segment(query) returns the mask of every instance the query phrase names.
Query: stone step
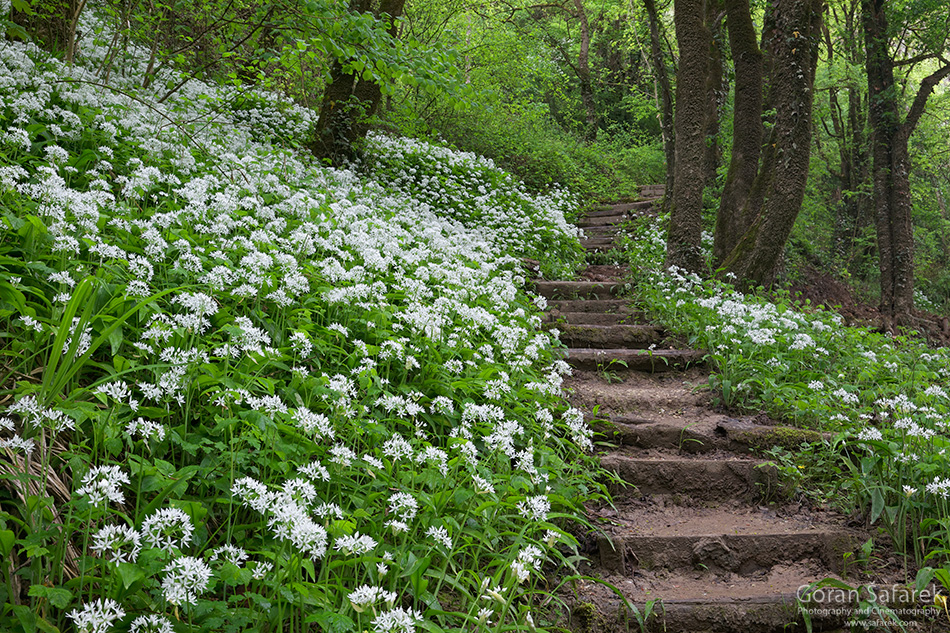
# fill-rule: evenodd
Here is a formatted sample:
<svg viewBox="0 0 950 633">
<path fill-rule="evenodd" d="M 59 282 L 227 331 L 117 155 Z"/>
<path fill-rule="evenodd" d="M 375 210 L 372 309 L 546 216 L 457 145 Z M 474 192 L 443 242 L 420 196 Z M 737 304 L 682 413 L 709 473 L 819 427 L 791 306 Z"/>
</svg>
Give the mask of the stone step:
<svg viewBox="0 0 950 633">
<path fill-rule="evenodd" d="M 594 226 L 592 227 L 582 227 L 586 238 L 592 239 L 600 237 L 607 237 L 616 238 L 620 233 L 616 226 Z"/>
<path fill-rule="evenodd" d="M 612 325 L 635 324 L 640 315 L 630 314 L 605 313 L 593 312 L 561 312 L 556 310 L 545 313 L 544 322 L 549 323 L 601 325 Z"/>
<path fill-rule="evenodd" d="M 638 571 L 636 580 L 610 576 L 625 600 L 634 605 L 642 615 L 646 612 L 648 603 L 652 603 L 652 615 L 639 630 L 649 633 L 781 633 L 806 630 L 798 604 L 799 589 L 825 577 L 839 578 L 816 564 L 802 563 L 774 569 L 755 577 L 705 571 L 669 575 L 663 571 Z M 631 617 L 619 596 L 600 597 L 599 583 L 582 579 L 573 588 L 575 592 L 573 614 L 577 617 L 580 605 L 597 604 L 599 623 L 604 631 L 624 630 Z M 809 604 L 812 632 L 845 632 L 842 628 L 850 615 L 846 594 L 826 592 L 822 601 Z"/>
<path fill-rule="evenodd" d="M 611 371 L 630 370 L 654 372 L 681 369 L 703 362 L 706 353 L 702 351 L 677 349 L 663 350 L 573 348 L 567 352 L 567 362 L 573 366 L 580 368 L 603 368 Z"/>
<path fill-rule="evenodd" d="M 580 244 L 585 250 L 600 251 L 606 251 L 616 247 L 616 239 L 613 237 L 606 238 L 600 237 L 592 237 L 594 238 L 582 239 L 580 240 Z"/>
<path fill-rule="evenodd" d="M 564 387 L 570 390 L 573 406 L 592 411 L 596 406 L 601 415 L 617 415 L 632 414 L 641 416 L 647 413 L 660 413 L 674 415 L 708 414 L 707 408 L 711 406 L 711 393 L 708 383 L 694 377 L 692 381 L 684 374 L 677 372 L 646 376 L 633 372 L 619 374 L 607 381 L 601 372 L 576 370 L 573 375 L 565 380 Z"/>
<path fill-rule="evenodd" d="M 630 219 L 629 215 L 622 213 L 624 214 L 605 215 L 601 216 L 587 217 L 581 220 L 577 224 L 578 227 L 586 229 L 597 226 L 602 226 L 613 227 Z"/>
<path fill-rule="evenodd" d="M 548 309 L 562 313 L 578 313 L 582 312 L 593 313 L 618 314 L 625 314 L 629 315 L 639 313 L 632 308 L 629 300 L 625 299 L 577 299 L 565 300 L 548 300 Z"/>
<path fill-rule="evenodd" d="M 657 327 L 649 325 L 605 325 L 561 323 L 548 326 L 560 329 L 560 341 L 571 348 L 645 348 L 660 343 L 663 337 L 661 332 Z"/>
<path fill-rule="evenodd" d="M 613 205 L 611 208 L 617 212 L 627 214 L 629 215 L 638 212 L 647 211 L 656 207 L 661 197 L 656 197 L 644 196 L 644 199 L 634 202 Z"/>
<path fill-rule="evenodd" d="M 575 281 L 555 281 L 535 280 L 534 284 L 535 292 L 549 299 L 561 298 L 566 299 L 588 298 L 601 299 L 612 299 L 629 288 L 627 284 L 607 282 Z"/>
<path fill-rule="evenodd" d="M 618 215 L 618 211 L 615 210 L 613 205 L 606 205 L 586 212 L 582 217 L 588 219 L 601 217 Z"/>
<path fill-rule="evenodd" d="M 781 491 L 776 466 L 768 462 L 726 455 L 719 458 L 684 457 L 676 455 L 646 458 L 629 456 L 615 452 L 601 457 L 601 466 L 606 470 L 613 473 L 622 481 L 635 487 L 612 486 L 611 491 L 615 498 L 634 495 L 686 495 L 692 500 L 706 502 L 733 499 L 749 500 L 762 498 L 771 499 Z"/>
<path fill-rule="evenodd" d="M 820 441 L 822 435 L 814 431 L 781 426 L 761 426 L 749 420 L 742 420 L 716 414 L 693 414 L 681 415 L 675 412 L 657 411 L 647 411 L 642 413 L 614 416 L 600 415 L 591 423 L 599 440 L 622 446 L 645 450 L 654 449 L 675 450 L 682 453 L 701 454 L 722 450 L 734 453 L 751 453 L 769 449 L 778 446 L 792 450 L 800 446 L 802 442 Z"/>
<path fill-rule="evenodd" d="M 811 559 L 820 561 L 829 570 L 839 574 L 845 561 L 845 554 L 860 546 L 859 537 L 840 522 L 832 522 L 832 516 L 782 516 L 770 509 L 751 507 L 683 507 L 648 503 L 636 508 L 623 506 L 620 511 L 613 511 L 605 517 L 611 522 L 598 536 L 598 559 L 602 569 L 628 575 L 636 569 L 692 569 L 717 570 L 748 576 L 776 566 Z"/>
</svg>

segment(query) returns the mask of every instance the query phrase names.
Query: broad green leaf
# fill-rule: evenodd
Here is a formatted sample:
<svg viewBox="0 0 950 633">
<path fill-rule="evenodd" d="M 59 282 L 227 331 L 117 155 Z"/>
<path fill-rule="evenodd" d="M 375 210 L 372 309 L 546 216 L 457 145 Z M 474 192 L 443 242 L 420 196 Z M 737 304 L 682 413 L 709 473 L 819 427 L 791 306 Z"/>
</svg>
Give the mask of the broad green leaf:
<svg viewBox="0 0 950 633">
<path fill-rule="evenodd" d="M 346 633 L 355 630 L 355 624 L 353 620 L 346 616 L 327 610 L 319 610 L 308 617 L 303 621 L 306 623 L 316 623 L 323 629 L 324 633 Z"/>
</svg>

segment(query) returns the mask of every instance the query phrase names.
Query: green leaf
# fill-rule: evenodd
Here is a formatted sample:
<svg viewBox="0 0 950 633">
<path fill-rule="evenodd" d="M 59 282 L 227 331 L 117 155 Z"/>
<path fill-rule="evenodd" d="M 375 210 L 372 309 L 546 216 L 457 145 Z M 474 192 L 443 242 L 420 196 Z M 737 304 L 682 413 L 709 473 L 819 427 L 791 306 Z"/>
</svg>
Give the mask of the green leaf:
<svg viewBox="0 0 950 633">
<path fill-rule="evenodd" d="M 10 530 L 0 530 L 0 558 L 8 561 L 15 541 L 15 533 Z"/>
<path fill-rule="evenodd" d="M 49 601 L 50 604 L 57 608 L 62 609 L 66 608 L 72 600 L 73 596 L 72 592 L 64 588 L 52 587 L 48 587 L 44 585 L 32 584 L 29 589 L 28 596 L 43 598 Z"/>
<path fill-rule="evenodd" d="M 117 566 L 117 574 L 122 582 L 123 588 L 127 590 L 131 588 L 134 584 L 145 580 L 146 575 L 140 566 L 129 563 L 120 562 Z"/>
<path fill-rule="evenodd" d="M 110 344 L 112 356 L 116 356 L 124 340 L 124 334 L 123 329 L 120 327 L 111 332 L 108 336 L 108 340 Z"/>
<path fill-rule="evenodd" d="M 874 488 L 871 492 L 871 511 L 869 519 L 870 524 L 875 523 L 882 513 L 885 507 L 885 499 L 881 488 Z"/>
<path fill-rule="evenodd" d="M 355 624 L 353 620 L 348 617 L 326 610 L 320 610 L 305 619 L 304 623 L 316 623 L 323 629 L 324 633 L 346 633 L 355 630 Z"/>
<path fill-rule="evenodd" d="M 918 572 L 915 579 L 915 587 L 917 592 L 920 593 L 929 586 L 933 579 L 935 574 L 933 569 L 929 567 L 923 567 Z"/>
<path fill-rule="evenodd" d="M 26 605 L 18 605 L 13 607 L 14 613 L 19 621 L 24 633 L 35 633 L 37 629 L 36 622 L 37 616 L 32 611 L 30 607 Z"/>
</svg>

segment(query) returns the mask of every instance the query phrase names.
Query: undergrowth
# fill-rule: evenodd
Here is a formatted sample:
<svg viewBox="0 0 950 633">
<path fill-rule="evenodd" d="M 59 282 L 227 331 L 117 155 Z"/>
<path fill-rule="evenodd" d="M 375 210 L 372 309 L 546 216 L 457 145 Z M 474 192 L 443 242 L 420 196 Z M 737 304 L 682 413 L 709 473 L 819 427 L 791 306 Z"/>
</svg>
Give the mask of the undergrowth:
<svg viewBox="0 0 950 633">
<path fill-rule="evenodd" d="M 544 301 L 523 291 L 522 257 L 538 258 L 550 275 L 573 268 L 580 252 L 575 231 L 564 220 L 577 202 L 563 191 L 533 196 L 487 161 L 421 143 L 376 136 L 360 170 L 327 170 L 294 149 L 307 134 L 315 116 L 270 94 L 240 95 L 240 112 L 230 113 L 234 92 L 192 80 L 166 102 L 119 76 L 106 86 L 94 72 L 109 36 L 86 14 L 80 63 L 68 68 L 32 46 L 0 40 L 0 591 L 0 629 L 13 632 L 56 631 L 413 631 L 508 630 L 541 626 L 554 589 L 541 582 L 543 568 L 572 568 L 578 544 L 566 527 L 581 518 L 580 501 L 599 495 L 584 416 L 563 404 L 559 386 L 568 366 L 555 355 L 556 340 L 539 328 Z M 140 75 L 149 51 L 130 49 L 129 78 Z M 153 85 L 179 81 L 169 69 Z"/>
</svg>

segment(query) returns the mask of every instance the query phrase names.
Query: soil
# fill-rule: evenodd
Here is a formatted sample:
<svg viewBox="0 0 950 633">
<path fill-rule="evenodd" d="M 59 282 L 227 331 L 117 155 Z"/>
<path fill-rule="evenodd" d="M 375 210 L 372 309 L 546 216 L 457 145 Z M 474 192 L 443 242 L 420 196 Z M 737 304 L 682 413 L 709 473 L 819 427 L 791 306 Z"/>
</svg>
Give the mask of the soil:
<svg viewBox="0 0 950 633">
<path fill-rule="evenodd" d="M 846 324 L 867 327 L 873 330 L 882 332 L 886 330 L 886 320 L 878 308 L 867 301 L 857 297 L 849 286 L 826 272 L 820 271 L 812 267 L 806 267 L 802 272 L 802 279 L 792 284 L 789 289 L 792 298 L 804 305 L 807 300 L 810 306 L 823 306 L 841 314 Z M 912 328 L 920 333 L 931 346 L 950 346 L 950 318 L 921 310 L 914 310 Z"/>
</svg>

